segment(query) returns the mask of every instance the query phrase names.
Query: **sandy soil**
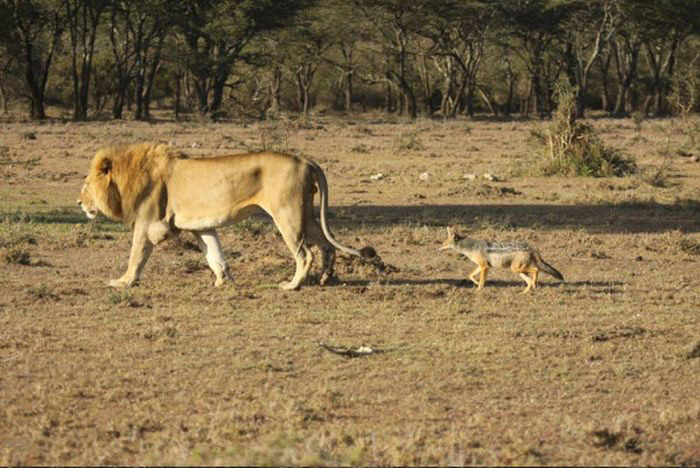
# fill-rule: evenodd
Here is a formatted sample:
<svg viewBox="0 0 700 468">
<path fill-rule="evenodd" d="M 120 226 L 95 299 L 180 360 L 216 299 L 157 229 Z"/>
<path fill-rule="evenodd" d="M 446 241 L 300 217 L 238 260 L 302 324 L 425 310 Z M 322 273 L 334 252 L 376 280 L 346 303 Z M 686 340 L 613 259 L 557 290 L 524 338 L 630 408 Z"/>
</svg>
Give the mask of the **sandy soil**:
<svg viewBox="0 0 700 468">
<path fill-rule="evenodd" d="M 680 121 L 646 120 L 638 132 L 630 120 L 592 120 L 602 138 L 636 159 L 641 173 L 614 180 L 539 176 L 539 154 L 528 138 L 541 122 L 500 121 L 406 122 L 375 116 L 286 120 L 277 124 L 92 122 L 0 123 L 0 464 L 570 464 L 661 465 L 700 464 L 700 266 L 700 162 Z M 339 241 L 357 247 L 373 245 L 390 268 L 382 272 L 339 255 L 336 284 L 320 288 L 315 276 L 299 291 L 283 292 L 275 286 L 293 274 L 293 261 L 275 228 L 261 215 L 219 232 L 236 281 L 220 289 L 188 233 L 157 248 L 138 287 L 113 291 L 105 282 L 124 273 L 130 243 L 129 228 L 102 218 L 89 223 L 74 203 L 94 150 L 111 142 L 166 141 L 194 156 L 220 155 L 268 148 L 312 157 L 326 170 L 331 192 L 331 224 Z M 485 289 L 478 293 L 465 278 L 472 265 L 454 253 L 437 252 L 449 223 L 474 237 L 495 240 L 525 239 L 538 247 L 546 260 L 564 273 L 565 284 L 544 275 L 534 294 L 520 295 L 524 283 L 507 270 L 494 270 Z M 329 352 L 322 344 L 353 349 L 363 345 L 379 352 L 353 358 Z"/>
</svg>

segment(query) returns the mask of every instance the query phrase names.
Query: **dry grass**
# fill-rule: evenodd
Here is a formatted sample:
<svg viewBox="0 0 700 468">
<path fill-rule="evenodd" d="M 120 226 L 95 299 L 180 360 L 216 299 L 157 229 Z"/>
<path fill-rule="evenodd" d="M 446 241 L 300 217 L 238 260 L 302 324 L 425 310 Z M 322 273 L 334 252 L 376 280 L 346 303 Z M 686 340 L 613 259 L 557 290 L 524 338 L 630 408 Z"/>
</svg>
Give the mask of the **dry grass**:
<svg viewBox="0 0 700 468">
<path fill-rule="evenodd" d="M 696 465 L 700 463 L 699 346 L 700 165 L 682 157 L 672 160 L 666 175 L 673 183 L 659 188 L 635 178 L 600 179 L 528 176 L 538 159 L 526 142 L 537 122 L 404 122 L 328 118 L 286 128 L 187 123 L 0 124 L 5 151 L 0 152 L 0 397 L 0 464 L 519 464 Z M 157 248 L 138 287 L 125 291 L 110 290 L 105 283 L 125 269 L 129 245 L 128 229 L 103 219 L 88 224 L 73 202 L 96 147 L 115 141 L 153 140 L 171 142 L 194 156 L 233 153 L 274 143 L 316 159 L 326 171 L 331 191 L 332 226 L 340 241 L 354 246 L 373 245 L 392 270 L 380 271 L 338 258 L 339 283 L 322 288 L 313 283 L 294 293 L 279 291 L 275 284 L 292 276 L 292 260 L 276 230 L 260 217 L 220 231 L 236 282 L 218 290 L 188 234 Z M 528 239 L 568 278 L 562 285 L 545 277 L 533 295 L 521 296 L 522 281 L 505 270 L 497 270 L 479 295 L 464 279 L 470 265 L 457 255 L 436 252 L 448 223 L 474 235 L 499 240 Z M 672 126 L 669 121 L 650 121 L 637 131 L 632 120 L 592 120 L 603 138 L 625 148 L 644 170 L 666 162 L 659 153 Z M 364 345 L 382 352 L 352 358 L 332 353 L 318 344 L 354 349 Z M 6 259 L 11 248 L 27 253 L 29 265 Z M 496 183 L 463 179 L 465 174 L 496 174 Z"/>
</svg>

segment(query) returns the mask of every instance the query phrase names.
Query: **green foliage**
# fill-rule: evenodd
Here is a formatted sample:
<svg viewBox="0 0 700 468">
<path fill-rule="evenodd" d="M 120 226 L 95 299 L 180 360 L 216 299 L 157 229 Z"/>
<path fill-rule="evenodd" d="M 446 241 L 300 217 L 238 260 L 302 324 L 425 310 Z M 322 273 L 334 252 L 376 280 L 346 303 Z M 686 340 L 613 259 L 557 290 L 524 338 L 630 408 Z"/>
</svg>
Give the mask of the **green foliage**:
<svg viewBox="0 0 700 468">
<path fill-rule="evenodd" d="M 677 105 L 667 99 L 693 91 L 680 81 L 682 61 L 696 55 L 700 47 L 700 2 L 693 0 L 589 2 L 581 0 L 417 0 L 410 2 L 391 0 L 132 0 L 0 0 L 0 90 L 3 103 L 26 99 L 32 118 L 43 119 L 47 102 L 53 116 L 67 117 L 73 108 L 81 118 L 104 117 L 111 108 L 112 118 L 121 119 L 134 112 L 136 120 L 149 120 L 152 101 L 162 109 L 174 109 L 178 119 L 181 111 L 198 111 L 202 118 L 242 116 L 248 119 L 262 118 L 268 110 L 289 111 L 380 109 L 416 117 L 418 112 L 450 118 L 486 110 L 495 115 L 515 112 L 519 101 L 522 115 L 551 113 L 550 89 L 561 72 L 577 79 L 582 89 L 579 111 L 598 103 L 591 98 L 604 92 L 608 98 L 625 104 L 617 111 L 678 112 Z M 593 66 L 590 78 L 582 83 L 580 74 L 593 50 L 600 54 L 598 58 L 617 57 L 635 79 L 615 95 L 623 83 L 609 60 L 605 69 Z M 602 21 L 607 24 L 600 41 L 595 40 Z M 688 137 L 699 138 L 700 130 L 694 129 Z"/>
<path fill-rule="evenodd" d="M 636 172 L 636 165 L 633 160 L 623 155 L 620 150 L 606 145 L 596 133 L 592 125 L 574 120 L 576 91 L 566 79 L 562 79 L 557 84 L 555 90 L 555 99 L 558 105 L 551 124 L 542 131 L 533 131 L 532 135 L 542 148 L 544 159 L 543 172 L 547 175 L 590 176 L 597 177 L 622 176 Z"/>
</svg>

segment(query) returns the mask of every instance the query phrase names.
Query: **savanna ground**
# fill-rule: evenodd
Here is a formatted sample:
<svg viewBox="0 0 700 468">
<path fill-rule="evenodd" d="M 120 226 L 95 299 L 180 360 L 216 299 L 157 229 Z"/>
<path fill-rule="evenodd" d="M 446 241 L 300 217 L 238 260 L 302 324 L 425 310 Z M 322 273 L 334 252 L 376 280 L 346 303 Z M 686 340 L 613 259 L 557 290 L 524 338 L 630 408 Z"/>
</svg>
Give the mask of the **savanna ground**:
<svg viewBox="0 0 700 468">
<path fill-rule="evenodd" d="M 686 128 L 676 121 L 592 120 L 603 139 L 635 157 L 641 172 L 625 178 L 571 178 L 538 176 L 539 154 L 528 141 L 539 121 L 393 121 L 379 117 L 317 117 L 305 122 L 283 121 L 277 124 L 92 122 L 88 124 L 0 122 L 0 464 L 567 464 L 700 465 L 700 164 L 688 156 Z M 105 282 L 124 273 L 130 242 L 128 228 L 102 218 L 89 223 L 74 202 L 93 153 L 103 144 L 144 140 L 168 142 L 197 157 L 273 148 L 313 157 L 326 170 L 331 192 L 331 225 L 339 241 L 352 246 L 373 245 L 391 270 L 381 271 L 338 256 L 338 283 L 322 288 L 312 282 L 296 292 L 283 292 L 275 285 L 293 274 L 293 261 L 276 230 L 263 216 L 219 231 L 236 281 L 215 290 L 212 275 L 187 233 L 156 248 L 139 286 L 126 291 L 109 289 Z M 464 278 L 472 266 L 454 253 L 436 252 L 450 223 L 471 235 L 495 240 L 526 239 L 539 247 L 545 259 L 564 273 L 565 284 L 544 275 L 534 294 L 520 295 L 525 283 L 507 270 L 493 270 L 486 288 L 478 293 Z M 356 349 L 360 344 L 381 352 L 354 358 L 331 353 L 319 343 Z M 483 173 L 495 174 L 497 181 L 483 180 Z"/>
</svg>

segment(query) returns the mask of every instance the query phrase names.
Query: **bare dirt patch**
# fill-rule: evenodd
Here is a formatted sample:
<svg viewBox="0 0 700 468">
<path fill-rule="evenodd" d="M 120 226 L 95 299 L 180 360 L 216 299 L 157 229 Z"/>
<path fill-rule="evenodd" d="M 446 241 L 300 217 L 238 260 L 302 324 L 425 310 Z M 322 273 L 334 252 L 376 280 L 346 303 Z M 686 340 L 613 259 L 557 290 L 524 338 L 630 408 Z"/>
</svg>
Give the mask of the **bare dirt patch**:
<svg viewBox="0 0 700 468">
<path fill-rule="evenodd" d="M 677 126 L 661 119 L 636 132 L 632 121 L 599 119 L 592 122 L 603 138 L 636 158 L 641 170 L 652 174 L 664 163 L 665 185 L 647 183 L 643 174 L 620 179 L 541 177 L 535 169 L 537 154 L 526 141 L 536 122 L 395 122 L 358 118 L 324 118 L 276 136 L 264 125 L 111 122 L 95 123 L 0 124 L 0 464 L 540 464 L 676 465 L 700 463 L 699 342 L 700 165 L 685 157 L 666 159 L 669 137 Z M 380 256 L 384 269 L 340 257 L 337 282 L 322 288 L 312 281 L 298 292 L 278 291 L 276 284 L 291 277 L 294 264 L 280 236 L 263 216 L 221 230 L 222 242 L 236 282 L 215 290 L 214 278 L 188 233 L 157 248 L 139 286 L 125 291 L 108 289 L 105 282 L 124 273 L 130 241 L 127 227 L 102 219 L 88 223 L 74 202 L 91 157 L 101 144 L 145 140 L 169 142 L 194 156 L 227 154 L 270 146 L 316 159 L 329 177 L 332 228 L 340 242 L 355 246 L 372 245 Z M 505 270 L 494 271 L 485 289 L 477 294 L 465 278 L 471 266 L 458 255 L 437 252 L 448 223 L 475 237 L 502 240 L 523 239 L 535 244 L 568 281 L 561 284 L 545 276 L 534 294 L 521 296 L 522 281 Z"/>
</svg>

